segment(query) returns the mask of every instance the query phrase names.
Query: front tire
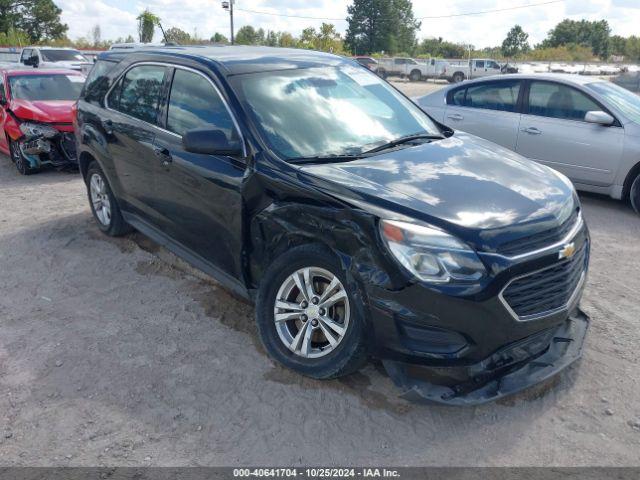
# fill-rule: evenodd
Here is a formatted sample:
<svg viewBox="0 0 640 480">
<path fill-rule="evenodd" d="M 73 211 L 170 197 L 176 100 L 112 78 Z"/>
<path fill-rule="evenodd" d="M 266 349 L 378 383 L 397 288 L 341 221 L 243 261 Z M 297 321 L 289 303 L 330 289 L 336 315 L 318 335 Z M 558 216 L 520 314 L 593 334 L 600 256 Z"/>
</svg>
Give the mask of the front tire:
<svg viewBox="0 0 640 480">
<path fill-rule="evenodd" d="M 306 245 L 297 247 L 275 260 L 262 279 L 256 302 L 256 322 L 262 342 L 270 356 L 285 366 L 303 375 L 318 379 L 328 379 L 341 377 L 357 371 L 366 363 L 365 330 L 358 285 L 343 269 L 335 257 L 321 246 Z"/>
<path fill-rule="evenodd" d="M 105 176 L 97 163 L 93 162 L 88 168 L 86 176 L 86 183 L 91 210 L 100 230 L 110 236 L 121 236 L 129 232 L 131 228 L 124 220 L 116 200 Z"/>
<path fill-rule="evenodd" d="M 631 204 L 634 209 L 636 213 L 640 214 L 640 174 L 638 174 L 632 184 L 630 190 L 630 198 Z"/>
<path fill-rule="evenodd" d="M 419 70 L 415 70 L 411 72 L 409 77 L 410 81 L 415 82 L 421 81 L 422 79 L 422 75 L 420 71 Z"/>
<path fill-rule="evenodd" d="M 26 176 L 35 173 L 40 169 L 36 168 L 32 168 L 22 152 L 18 141 L 9 141 L 9 147 L 12 161 L 13 161 L 19 173 Z"/>
<path fill-rule="evenodd" d="M 459 72 L 457 72 L 452 76 L 453 83 L 459 83 L 463 81 L 464 81 L 465 77 L 463 73 Z"/>
</svg>

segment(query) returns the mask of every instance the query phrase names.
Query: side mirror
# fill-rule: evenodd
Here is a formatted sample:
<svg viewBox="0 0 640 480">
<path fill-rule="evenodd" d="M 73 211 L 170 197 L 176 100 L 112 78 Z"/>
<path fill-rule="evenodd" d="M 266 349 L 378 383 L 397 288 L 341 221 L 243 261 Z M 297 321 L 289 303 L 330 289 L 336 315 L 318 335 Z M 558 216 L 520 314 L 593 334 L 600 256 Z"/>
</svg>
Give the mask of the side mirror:
<svg viewBox="0 0 640 480">
<path fill-rule="evenodd" d="M 238 156 L 243 156 L 243 151 L 241 142 L 236 140 L 229 140 L 222 130 L 214 129 L 195 129 L 189 131 L 184 134 L 182 139 L 183 145 L 186 151 L 193 153 L 213 155 Z"/>
<path fill-rule="evenodd" d="M 612 125 L 615 121 L 614 117 L 607 113 L 602 111 L 588 111 L 585 116 L 585 122 L 602 125 L 604 126 L 608 126 Z"/>
</svg>

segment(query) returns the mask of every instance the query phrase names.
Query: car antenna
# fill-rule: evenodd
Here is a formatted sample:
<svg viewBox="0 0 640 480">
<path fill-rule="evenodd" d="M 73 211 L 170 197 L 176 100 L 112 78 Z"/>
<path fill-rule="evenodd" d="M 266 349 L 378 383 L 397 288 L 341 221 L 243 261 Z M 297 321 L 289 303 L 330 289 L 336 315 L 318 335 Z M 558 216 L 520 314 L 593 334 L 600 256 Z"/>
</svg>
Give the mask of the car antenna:
<svg viewBox="0 0 640 480">
<path fill-rule="evenodd" d="M 177 42 L 169 41 L 166 35 L 166 33 L 163 27 L 161 22 L 158 19 L 158 25 L 163 35 L 165 46 L 176 46 L 178 45 Z"/>
</svg>

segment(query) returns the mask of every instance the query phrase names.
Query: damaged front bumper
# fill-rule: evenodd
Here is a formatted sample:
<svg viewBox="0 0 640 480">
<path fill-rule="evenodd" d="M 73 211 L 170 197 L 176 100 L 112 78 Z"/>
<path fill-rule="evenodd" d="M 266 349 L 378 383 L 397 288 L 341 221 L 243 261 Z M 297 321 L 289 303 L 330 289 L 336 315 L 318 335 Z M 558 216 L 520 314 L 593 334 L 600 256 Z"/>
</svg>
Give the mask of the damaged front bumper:
<svg viewBox="0 0 640 480">
<path fill-rule="evenodd" d="M 39 168 L 43 166 L 49 165 L 60 168 L 65 167 L 74 167 L 78 165 L 76 150 L 75 139 L 73 133 L 67 132 L 60 132 L 52 137 L 48 137 L 41 136 L 28 138 L 24 136 L 19 142 L 19 146 L 22 153 L 25 158 L 29 163 L 31 168 Z"/>
<path fill-rule="evenodd" d="M 541 332 L 504 347 L 486 359 L 474 365 L 455 367 L 437 367 L 414 365 L 392 360 L 383 360 L 384 366 L 395 384 L 403 390 L 402 397 L 412 401 L 434 402 L 443 404 L 464 406 L 482 404 L 513 394 L 551 378 L 570 365 L 581 357 L 589 321 L 588 315 L 576 308 L 573 313 L 562 325 Z"/>
</svg>

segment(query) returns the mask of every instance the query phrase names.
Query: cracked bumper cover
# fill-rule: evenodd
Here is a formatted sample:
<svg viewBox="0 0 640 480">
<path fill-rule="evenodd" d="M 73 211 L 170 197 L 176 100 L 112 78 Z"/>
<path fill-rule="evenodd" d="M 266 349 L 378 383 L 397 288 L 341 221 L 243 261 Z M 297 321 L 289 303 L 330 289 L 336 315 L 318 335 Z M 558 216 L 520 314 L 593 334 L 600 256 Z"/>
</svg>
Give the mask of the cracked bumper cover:
<svg viewBox="0 0 640 480">
<path fill-rule="evenodd" d="M 396 385 L 403 390 L 402 397 L 412 401 L 432 402 L 451 405 L 476 405 L 495 400 L 513 394 L 551 378 L 570 365 L 581 357 L 589 321 L 588 315 L 576 308 L 566 322 L 559 326 L 539 333 L 504 347 L 486 359 L 476 364 L 463 367 L 436 367 L 418 366 L 391 360 L 383 360 L 385 368 Z"/>
</svg>

